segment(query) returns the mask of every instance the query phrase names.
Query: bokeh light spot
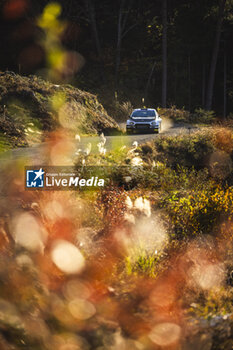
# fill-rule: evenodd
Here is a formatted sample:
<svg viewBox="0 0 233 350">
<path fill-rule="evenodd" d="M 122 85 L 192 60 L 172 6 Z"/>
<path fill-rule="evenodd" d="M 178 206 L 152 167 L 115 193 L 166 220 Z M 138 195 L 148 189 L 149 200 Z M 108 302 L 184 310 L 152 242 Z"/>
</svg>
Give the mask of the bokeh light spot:
<svg viewBox="0 0 233 350">
<path fill-rule="evenodd" d="M 204 290 L 209 290 L 216 287 L 220 287 L 223 281 L 225 276 L 225 272 L 223 266 L 220 264 L 203 264 L 205 263 L 198 265 L 192 269 L 192 276 L 197 285 Z"/>
<path fill-rule="evenodd" d="M 171 323 L 161 323 L 157 325 L 156 325 L 151 332 L 150 331 L 149 337 L 152 341 L 154 343 L 160 346 L 168 346 L 173 344 L 177 342 L 179 339 L 181 335 L 181 328 L 177 324 Z"/>
<path fill-rule="evenodd" d="M 69 303 L 69 310 L 73 317 L 79 320 L 85 320 L 91 318 L 96 312 L 96 310 L 93 304 L 83 299 L 79 299 L 77 298 L 70 302 Z"/>
<path fill-rule="evenodd" d="M 51 256 L 52 260 L 57 267 L 63 272 L 67 274 L 71 274 L 80 273 L 83 269 L 85 265 L 85 261 L 83 256 L 77 247 L 75 246 L 71 243 L 67 241 L 63 240 L 57 240 L 55 242 L 51 252 Z"/>
<path fill-rule="evenodd" d="M 43 252 L 45 242 L 47 238 L 47 233 L 39 223 L 35 217 L 29 213 L 22 213 L 17 215 L 13 218 L 12 225 L 12 232 L 16 243 L 27 249 L 31 251 L 38 251 Z"/>
<path fill-rule="evenodd" d="M 3 14 L 6 19 L 16 19 L 23 16 L 27 8 L 28 4 L 26 0 L 10 0 L 12 1 L 7 1 L 3 9 Z"/>
</svg>

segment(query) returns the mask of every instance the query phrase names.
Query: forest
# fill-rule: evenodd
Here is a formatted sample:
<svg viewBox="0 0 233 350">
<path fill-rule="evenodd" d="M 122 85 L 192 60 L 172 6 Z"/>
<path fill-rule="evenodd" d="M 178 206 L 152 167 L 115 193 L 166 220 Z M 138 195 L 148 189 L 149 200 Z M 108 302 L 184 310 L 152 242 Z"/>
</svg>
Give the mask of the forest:
<svg viewBox="0 0 233 350">
<path fill-rule="evenodd" d="M 70 54 L 67 60 L 68 69 L 60 75 L 52 78 L 57 81 L 60 79 L 70 81 L 77 87 L 97 94 L 106 108 L 112 105 L 116 99 L 122 102 L 129 101 L 135 106 L 146 105 L 168 107 L 174 106 L 192 111 L 198 108 L 215 111 L 219 117 L 227 117 L 231 115 L 233 100 L 233 67 L 232 63 L 233 17 L 233 2 L 229 0 L 205 0 L 201 1 L 181 0 L 159 0 L 153 1 L 143 0 L 119 0 L 115 1 L 105 0 L 60 0 L 61 9 L 57 14 L 60 28 L 57 32 L 61 44 Z M 0 25 L 0 69 L 4 70 L 8 69 L 26 75 L 36 73 L 44 77 L 48 59 L 48 48 L 45 42 L 45 33 L 38 22 L 47 2 L 42 0 L 27 0 L 7 1 L 1 0 L 2 19 Z"/>
</svg>

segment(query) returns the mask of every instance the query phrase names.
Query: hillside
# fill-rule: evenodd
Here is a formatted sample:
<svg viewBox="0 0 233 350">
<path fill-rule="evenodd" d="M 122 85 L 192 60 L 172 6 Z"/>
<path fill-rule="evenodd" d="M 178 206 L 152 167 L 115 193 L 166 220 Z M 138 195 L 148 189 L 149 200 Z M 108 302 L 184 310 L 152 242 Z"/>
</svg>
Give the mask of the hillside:
<svg viewBox="0 0 233 350">
<path fill-rule="evenodd" d="M 53 130 L 62 127 L 74 133 L 87 134 L 97 134 L 103 132 L 107 134 L 118 131 L 118 125 L 107 113 L 103 107 L 98 101 L 96 96 L 73 87 L 69 85 L 55 85 L 36 76 L 24 77 L 11 72 L 0 72 L 0 142 L 8 146 L 16 147 L 39 141 L 45 132 Z"/>
</svg>

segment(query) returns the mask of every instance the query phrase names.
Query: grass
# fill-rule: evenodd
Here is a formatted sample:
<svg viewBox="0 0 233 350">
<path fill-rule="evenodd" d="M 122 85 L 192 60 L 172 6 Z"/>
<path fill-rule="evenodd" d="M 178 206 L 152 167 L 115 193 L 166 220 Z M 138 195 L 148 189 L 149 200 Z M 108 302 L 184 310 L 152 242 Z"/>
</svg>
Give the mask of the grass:
<svg viewBox="0 0 233 350">
<path fill-rule="evenodd" d="M 8 150 L 11 149 L 11 146 L 7 138 L 4 134 L 0 133 L 0 153 L 3 153 Z"/>
<path fill-rule="evenodd" d="M 151 278 L 156 278 L 158 274 L 159 267 L 160 265 L 159 264 L 161 260 L 161 256 L 162 254 L 157 252 L 149 253 L 146 251 L 141 250 L 143 251 L 134 254 L 134 256 L 127 256 L 125 260 L 125 267 L 126 271 L 129 276 L 133 274 L 136 275 L 146 275 L 150 277 Z"/>
</svg>

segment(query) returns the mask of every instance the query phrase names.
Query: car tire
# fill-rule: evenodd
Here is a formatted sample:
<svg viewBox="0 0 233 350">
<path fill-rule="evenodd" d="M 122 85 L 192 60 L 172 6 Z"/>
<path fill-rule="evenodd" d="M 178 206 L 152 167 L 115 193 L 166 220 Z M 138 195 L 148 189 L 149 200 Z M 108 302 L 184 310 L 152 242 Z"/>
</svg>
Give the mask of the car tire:
<svg viewBox="0 0 233 350">
<path fill-rule="evenodd" d="M 127 130 L 126 133 L 128 135 L 132 135 L 132 131 L 131 130 Z"/>
<path fill-rule="evenodd" d="M 154 132 L 158 134 L 161 132 L 161 124 L 159 124 L 159 126 L 157 130 Z"/>
</svg>

